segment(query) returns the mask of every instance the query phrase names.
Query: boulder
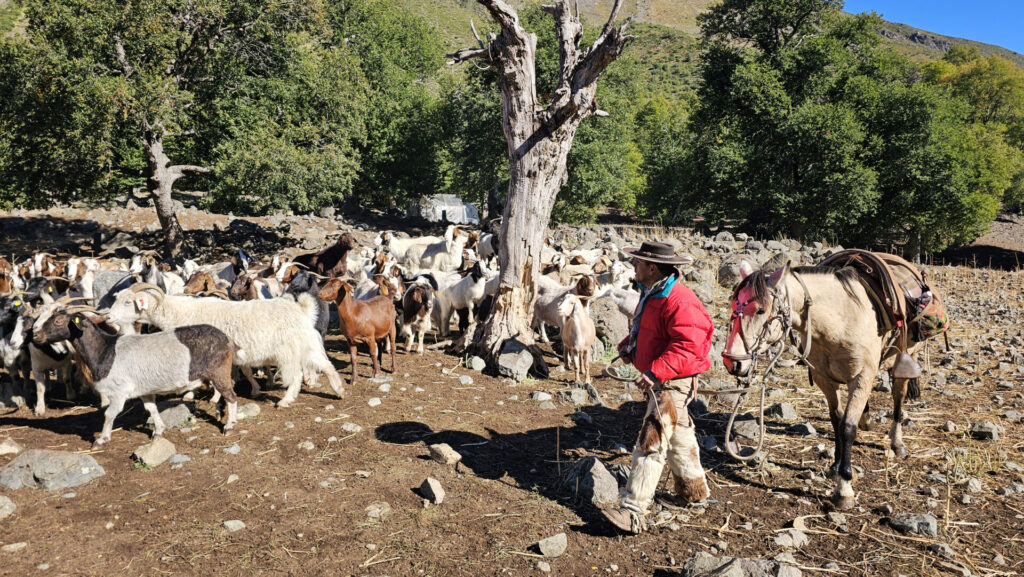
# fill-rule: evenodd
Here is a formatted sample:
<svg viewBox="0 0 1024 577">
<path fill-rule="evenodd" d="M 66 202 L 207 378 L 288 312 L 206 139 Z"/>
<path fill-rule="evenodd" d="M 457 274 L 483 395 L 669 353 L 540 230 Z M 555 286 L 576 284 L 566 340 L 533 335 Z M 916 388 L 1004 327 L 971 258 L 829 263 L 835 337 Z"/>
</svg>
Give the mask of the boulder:
<svg viewBox="0 0 1024 577">
<path fill-rule="evenodd" d="M 14 513 L 17 508 L 11 499 L 5 496 L 0 495 L 0 520 L 4 519 Z"/>
<path fill-rule="evenodd" d="M 194 417 L 185 403 L 179 403 L 161 410 L 159 413 L 161 419 L 167 428 L 179 428 L 187 425 Z M 147 423 L 152 424 L 153 422 L 152 418 L 149 418 Z"/>
<path fill-rule="evenodd" d="M 629 333 L 628 319 L 620 312 L 613 301 L 607 298 L 603 298 L 591 301 L 590 312 L 598 337 L 606 347 L 615 348 Z"/>
<path fill-rule="evenodd" d="M 979 440 L 983 440 L 998 441 L 1003 430 L 1001 426 L 987 421 L 983 421 L 972 425 L 970 432 L 972 437 Z"/>
<path fill-rule="evenodd" d="M 522 382 L 527 378 L 529 371 L 533 364 L 533 356 L 525 345 L 513 339 L 507 339 L 503 345 L 497 360 L 497 369 L 500 376 L 510 378 L 517 382 Z"/>
<path fill-rule="evenodd" d="M 536 543 L 540 553 L 546 557 L 559 557 L 564 554 L 567 548 L 567 537 L 565 533 L 560 533 L 542 540 Z"/>
<path fill-rule="evenodd" d="M 937 536 L 937 520 L 932 514 L 921 514 L 901 513 L 894 515 L 890 521 L 890 525 L 894 528 L 902 532 L 922 535 L 933 538 Z"/>
<path fill-rule="evenodd" d="M 685 562 L 682 568 L 681 577 L 708 577 L 712 576 L 729 577 L 801 577 L 801 571 L 793 566 L 778 562 L 760 559 L 736 558 L 724 556 L 720 557 L 713 556 L 706 552 L 699 552 Z"/>
<path fill-rule="evenodd" d="M 162 464 L 175 454 L 176 449 L 173 443 L 163 437 L 157 437 L 150 443 L 137 447 L 133 454 L 133 458 L 141 464 L 151 468 L 158 466 Z"/>
<path fill-rule="evenodd" d="M 744 259 L 733 258 L 724 262 L 719 266 L 717 274 L 717 281 L 719 285 L 725 288 L 730 289 L 734 288 L 742 279 L 740 272 L 740 264 Z M 750 262 L 756 268 L 756 263 Z"/>
<path fill-rule="evenodd" d="M 462 456 L 446 443 L 441 443 L 429 446 L 430 455 L 433 460 L 446 465 L 453 465 L 459 462 L 462 458 Z"/>
<path fill-rule="evenodd" d="M 790 403 L 776 403 L 765 409 L 765 415 L 771 417 L 783 420 L 794 420 L 797 418 L 797 414 L 792 404 Z"/>
<path fill-rule="evenodd" d="M 446 494 L 439 481 L 429 476 L 421 485 L 419 490 L 422 496 L 433 504 L 441 504 L 444 500 Z"/>
<path fill-rule="evenodd" d="M 28 487 L 36 487 L 49 491 L 59 490 L 81 485 L 105 474 L 104 470 L 91 455 L 84 455 L 61 451 L 41 450 L 30 450 L 21 454 L 0 470 L 0 484 L 12 490 Z"/>
<path fill-rule="evenodd" d="M 573 493 L 577 497 L 595 504 L 609 504 L 618 502 L 619 494 L 619 487 L 615 478 L 598 458 L 591 456 L 579 460 L 569 472 L 562 484 L 563 489 Z"/>
<path fill-rule="evenodd" d="M 25 449 L 12 438 L 8 438 L 1 442 L 0 443 L 0 455 L 12 454 L 16 455 L 22 452 Z"/>
</svg>

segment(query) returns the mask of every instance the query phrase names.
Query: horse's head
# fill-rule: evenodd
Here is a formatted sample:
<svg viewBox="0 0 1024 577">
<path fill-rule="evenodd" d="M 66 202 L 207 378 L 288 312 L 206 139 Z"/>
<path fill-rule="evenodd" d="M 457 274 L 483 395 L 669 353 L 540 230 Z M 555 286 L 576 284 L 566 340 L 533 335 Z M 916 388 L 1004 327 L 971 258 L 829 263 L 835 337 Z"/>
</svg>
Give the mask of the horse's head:
<svg viewBox="0 0 1024 577">
<path fill-rule="evenodd" d="M 755 270 L 746 260 L 740 264 L 741 281 L 736 287 L 730 300 L 731 316 L 726 344 L 722 354 L 725 367 L 730 374 L 741 377 L 748 376 L 757 356 L 766 353 L 769 347 L 783 339 L 786 315 L 783 311 L 785 295 L 780 295 L 779 289 L 790 271 L 789 263 L 775 271 L 769 276 L 761 270 Z"/>
</svg>

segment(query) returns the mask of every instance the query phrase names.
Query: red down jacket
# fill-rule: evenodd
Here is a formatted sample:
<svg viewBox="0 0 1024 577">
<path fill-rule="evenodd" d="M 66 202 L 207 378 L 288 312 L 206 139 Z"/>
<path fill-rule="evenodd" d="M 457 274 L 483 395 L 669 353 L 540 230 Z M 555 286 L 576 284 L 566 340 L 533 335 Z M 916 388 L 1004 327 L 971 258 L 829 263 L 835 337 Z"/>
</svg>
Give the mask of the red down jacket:
<svg viewBox="0 0 1024 577">
<path fill-rule="evenodd" d="M 712 342 L 713 324 L 708 312 L 695 294 L 681 282 L 677 280 L 660 293 L 651 296 L 648 300 L 642 315 L 637 340 L 637 348 L 633 364 L 641 372 L 649 372 L 659 382 L 696 375 L 704 372 L 710 368 L 709 354 Z M 619 346 L 620 351 L 627 347 L 628 337 Z"/>
</svg>

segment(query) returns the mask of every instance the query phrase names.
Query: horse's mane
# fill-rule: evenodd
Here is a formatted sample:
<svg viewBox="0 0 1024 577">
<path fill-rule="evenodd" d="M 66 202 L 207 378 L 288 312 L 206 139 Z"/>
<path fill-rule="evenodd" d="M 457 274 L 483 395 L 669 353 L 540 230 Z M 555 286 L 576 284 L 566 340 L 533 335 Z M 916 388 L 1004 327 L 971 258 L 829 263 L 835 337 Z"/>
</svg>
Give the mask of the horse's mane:
<svg viewBox="0 0 1024 577">
<path fill-rule="evenodd" d="M 791 271 L 804 275 L 810 275 L 833 276 L 838 280 L 846 293 L 852 298 L 856 299 L 857 297 L 853 287 L 859 282 L 858 273 L 853 267 L 845 267 L 841 268 L 824 266 L 802 266 L 792 268 Z M 755 299 L 763 302 L 769 292 L 768 281 L 769 274 L 760 269 L 751 273 L 740 282 L 733 291 L 732 299 L 736 298 L 740 291 L 749 286 Z"/>
<path fill-rule="evenodd" d="M 834 276 L 840 283 L 846 293 L 852 298 L 856 299 L 857 297 L 853 287 L 859 282 L 859 273 L 854 267 L 844 267 L 840 268 L 827 266 L 802 266 L 793 268 L 791 271 L 806 275 L 817 275 Z"/>
</svg>

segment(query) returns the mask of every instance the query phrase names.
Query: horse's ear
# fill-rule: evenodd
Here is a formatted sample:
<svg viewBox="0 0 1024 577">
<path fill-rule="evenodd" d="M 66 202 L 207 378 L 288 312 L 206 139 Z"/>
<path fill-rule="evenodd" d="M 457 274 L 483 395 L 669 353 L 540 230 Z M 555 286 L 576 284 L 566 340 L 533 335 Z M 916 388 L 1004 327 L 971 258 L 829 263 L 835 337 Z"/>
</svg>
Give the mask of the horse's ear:
<svg viewBox="0 0 1024 577">
<path fill-rule="evenodd" d="M 741 260 L 739 267 L 739 271 L 742 279 L 744 279 L 755 271 L 750 262 L 746 260 Z"/>
<path fill-rule="evenodd" d="M 770 275 L 769 280 L 769 285 L 773 287 L 777 286 L 781 279 L 785 277 L 789 273 L 790 269 L 790 262 L 787 262 L 785 265 L 779 268 Z"/>
</svg>

